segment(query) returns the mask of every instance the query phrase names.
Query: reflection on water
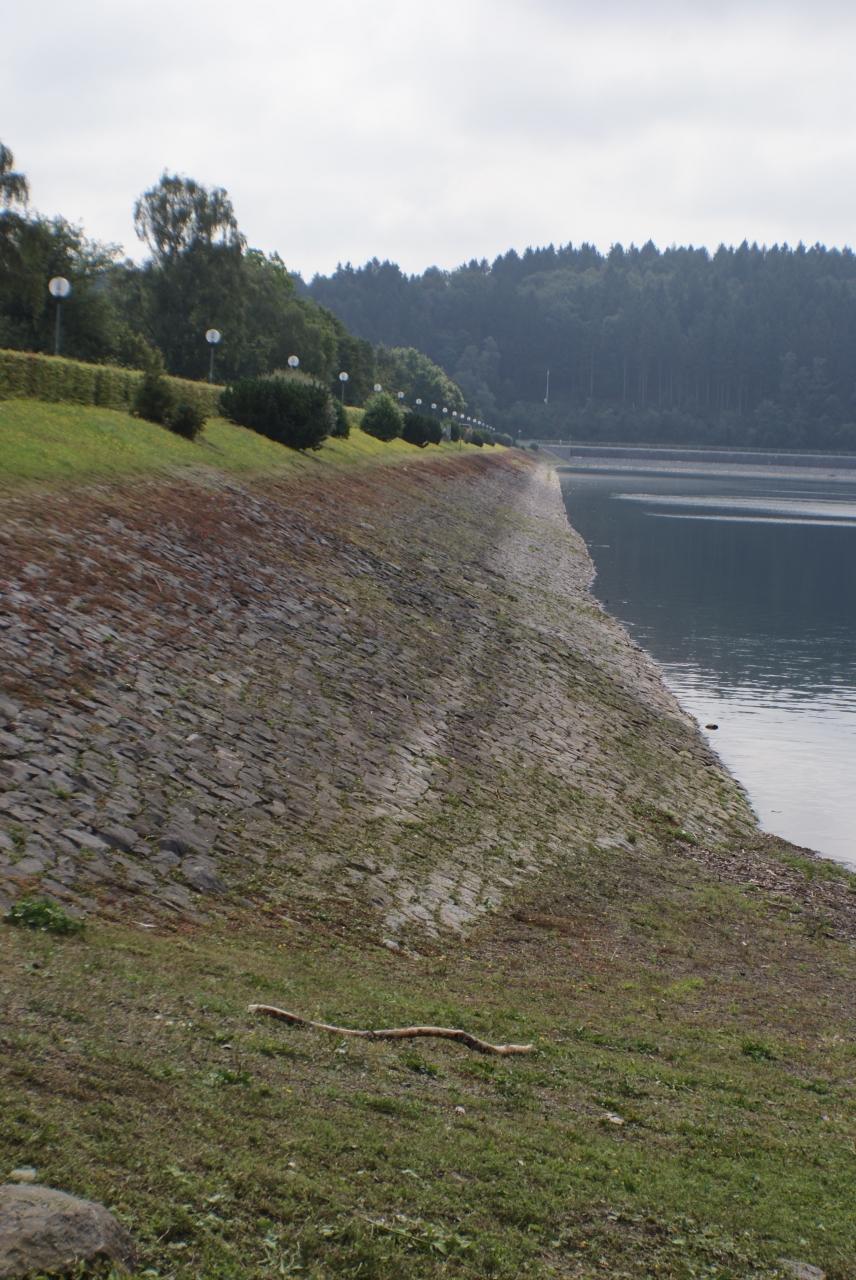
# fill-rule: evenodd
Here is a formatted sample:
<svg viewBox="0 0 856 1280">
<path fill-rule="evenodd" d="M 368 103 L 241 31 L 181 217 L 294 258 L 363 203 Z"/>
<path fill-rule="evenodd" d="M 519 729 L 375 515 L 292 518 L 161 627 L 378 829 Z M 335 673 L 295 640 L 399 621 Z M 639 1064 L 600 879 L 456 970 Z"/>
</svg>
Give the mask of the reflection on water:
<svg viewBox="0 0 856 1280">
<path fill-rule="evenodd" d="M 595 593 L 659 662 L 666 682 L 701 726 L 717 724 L 705 735 L 748 792 L 764 829 L 856 866 L 853 788 L 856 754 L 856 481 L 735 476 L 642 475 L 563 471 L 562 485 L 570 520 L 587 541 L 597 569 Z"/>
</svg>

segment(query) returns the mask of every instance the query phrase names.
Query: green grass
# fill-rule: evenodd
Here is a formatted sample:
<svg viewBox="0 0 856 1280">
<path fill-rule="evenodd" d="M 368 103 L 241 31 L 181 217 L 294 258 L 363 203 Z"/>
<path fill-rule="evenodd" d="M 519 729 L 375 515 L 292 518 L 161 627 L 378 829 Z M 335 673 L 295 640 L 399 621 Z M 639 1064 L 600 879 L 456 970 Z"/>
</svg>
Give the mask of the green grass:
<svg viewBox="0 0 856 1280">
<path fill-rule="evenodd" d="M 42 1181 L 110 1204 L 142 1244 L 145 1267 L 164 1277 L 360 1276 L 564 1276 L 773 1277 L 779 1256 L 809 1258 L 838 1280 L 851 1275 L 856 1217 L 847 1189 L 856 1177 L 853 1040 L 846 1017 L 816 992 L 846 981 L 852 965 L 845 945 L 814 938 L 726 886 L 706 885 L 693 914 L 662 913 L 647 961 L 627 941 L 609 955 L 550 929 L 518 939 L 501 922 L 442 954 L 408 960 L 351 938 L 348 917 L 304 924 L 214 921 L 161 932 L 93 921 L 82 938 L 60 939 L 16 928 L 0 931 L 0 979 L 15 1015 L 3 1030 L 5 1068 L 0 1085 L 0 1146 L 9 1168 L 31 1163 Z M 536 1042 L 532 1058 L 490 1059 L 441 1042 L 361 1043 L 265 1020 L 246 1011 L 259 998 L 348 1026 L 384 1026 L 420 1022 L 461 1025 L 488 1039 Z M 753 955 L 735 951 L 730 937 L 752 929 Z"/>
<path fill-rule="evenodd" d="M 356 429 L 347 440 L 330 439 L 317 452 L 297 453 L 219 418 L 209 420 L 200 438 L 193 444 L 158 426 L 113 410 L 26 400 L 0 401 L 0 485 L 8 488 L 34 482 L 58 483 L 112 480 L 146 474 L 206 469 L 247 477 L 256 474 L 273 478 L 322 467 L 340 468 L 377 462 L 408 461 L 437 454 L 435 447 L 421 451 L 399 440 L 386 445 Z M 459 447 L 447 443 L 439 448 L 451 456 Z M 351 410 L 352 420 L 357 421 L 361 411 Z M 475 446 L 464 446 L 464 452 L 474 452 Z"/>
</svg>

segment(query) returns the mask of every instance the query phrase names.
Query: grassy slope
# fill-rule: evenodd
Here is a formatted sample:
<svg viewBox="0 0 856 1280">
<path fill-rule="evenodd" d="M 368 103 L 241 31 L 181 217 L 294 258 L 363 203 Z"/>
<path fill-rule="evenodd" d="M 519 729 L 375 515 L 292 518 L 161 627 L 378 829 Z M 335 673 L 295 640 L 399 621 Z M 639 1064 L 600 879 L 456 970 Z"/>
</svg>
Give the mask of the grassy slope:
<svg viewBox="0 0 856 1280">
<path fill-rule="evenodd" d="M 263 473 L 271 477 L 318 471 L 322 454 L 325 469 L 414 457 L 413 447 L 399 440 L 386 445 L 356 430 L 347 441 L 330 439 L 318 453 L 299 454 L 222 419 L 210 419 L 201 437 L 193 444 L 158 426 L 112 410 L 63 404 L 49 404 L 31 400 L 0 401 L 0 484 L 16 486 L 29 481 L 64 483 L 93 479 L 117 479 L 128 475 L 210 468 L 241 476 Z M 360 411 L 351 411 L 353 421 L 359 421 Z M 458 447 L 446 444 L 443 448 L 447 453 Z M 463 446 L 465 452 L 472 452 L 476 446 Z"/>
<path fill-rule="evenodd" d="M 836 868 L 758 836 L 738 820 L 713 851 L 704 850 L 643 796 L 629 802 L 628 841 L 608 849 L 596 842 L 605 814 L 568 781 L 546 770 L 506 776 L 471 777 L 466 807 L 452 795 L 436 818 L 401 830 L 379 821 L 361 828 L 359 847 L 379 855 L 392 839 L 424 859 L 458 824 L 522 831 L 542 865 L 571 839 L 573 859 L 558 859 L 534 886 L 462 939 L 449 934 L 411 956 L 386 952 L 364 914 L 332 896 L 287 912 L 275 902 L 145 931 L 130 921 L 91 921 L 84 939 L 61 940 L 8 927 L 0 933 L 0 1142 L 7 1168 L 32 1162 L 45 1182 L 110 1203 L 141 1239 L 146 1266 L 162 1276 L 508 1276 L 774 1276 L 781 1254 L 813 1261 L 838 1280 L 852 1276 L 856 1225 L 850 1190 L 855 1180 L 851 931 L 814 907 L 824 885 L 849 882 Z M 245 1006 L 262 999 L 363 1027 L 420 1021 L 463 1025 L 491 1039 L 535 1040 L 530 1059 L 487 1060 L 429 1040 L 410 1046 L 350 1043 L 253 1019 Z M 574 697 L 626 725 L 610 742 L 616 768 L 649 770 L 654 795 L 694 766 L 634 729 L 626 697 L 595 650 L 574 669 Z M 745 884 L 767 870 L 797 877 L 786 894 Z M 468 523 L 469 479 L 458 496 L 462 540 L 478 542 L 478 521 Z M 413 491 L 407 519 L 418 525 L 420 495 Z M 25 455 L 18 474 L 45 476 Z M 392 546 L 407 526 L 383 531 Z M 699 819 L 690 802 L 681 824 Z"/>
</svg>

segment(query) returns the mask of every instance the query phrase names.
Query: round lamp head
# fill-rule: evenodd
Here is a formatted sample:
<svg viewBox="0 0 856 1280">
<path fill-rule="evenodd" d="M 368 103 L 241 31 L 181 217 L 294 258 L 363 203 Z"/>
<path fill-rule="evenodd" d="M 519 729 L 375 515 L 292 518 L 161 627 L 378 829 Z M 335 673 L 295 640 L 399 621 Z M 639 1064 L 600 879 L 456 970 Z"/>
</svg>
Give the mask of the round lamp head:
<svg viewBox="0 0 856 1280">
<path fill-rule="evenodd" d="M 404 398 L 404 392 L 400 390 L 397 394 L 398 401 L 402 401 Z"/>
<path fill-rule="evenodd" d="M 373 388 L 374 392 L 378 395 L 382 390 L 382 384 L 376 383 Z"/>
<path fill-rule="evenodd" d="M 212 346 L 219 344 L 221 340 L 221 332 L 211 327 L 205 334 L 206 340 Z"/>
<path fill-rule="evenodd" d="M 443 414 L 447 414 L 448 412 L 448 408 L 444 406 L 442 410 Z"/>
<path fill-rule="evenodd" d="M 288 357 L 287 362 L 288 366 L 293 370 L 298 368 L 300 362 L 298 357 L 296 355 L 292 355 Z"/>
<path fill-rule="evenodd" d="M 431 407 L 432 411 L 435 411 L 437 408 L 437 404 L 432 402 Z"/>
<path fill-rule="evenodd" d="M 417 406 L 421 406 L 422 402 L 421 398 L 417 398 L 415 402 Z"/>
<path fill-rule="evenodd" d="M 52 296 L 61 301 L 72 293 L 72 287 L 69 281 L 63 277 L 55 277 L 50 280 L 48 287 Z"/>
<path fill-rule="evenodd" d="M 348 373 L 343 371 L 344 372 L 340 372 L 339 377 L 340 382 L 344 383 L 348 381 L 348 377 L 349 377 Z"/>
</svg>

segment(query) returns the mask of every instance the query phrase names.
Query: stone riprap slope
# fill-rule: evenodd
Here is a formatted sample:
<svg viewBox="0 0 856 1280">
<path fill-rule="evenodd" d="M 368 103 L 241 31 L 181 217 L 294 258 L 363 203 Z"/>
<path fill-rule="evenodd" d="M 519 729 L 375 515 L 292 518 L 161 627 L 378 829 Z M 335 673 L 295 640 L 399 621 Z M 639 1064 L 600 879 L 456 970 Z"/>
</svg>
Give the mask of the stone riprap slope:
<svg viewBox="0 0 856 1280">
<path fill-rule="evenodd" d="M 744 797 L 662 686 L 651 663 L 590 597 L 591 562 L 565 517 L 556 477 L 517 453 L 451 458 L 414 454 L 413 463 L 291 482 L 155 481 L 4 500 L 0 613 L 0 905 L 36 890 L 73 911 L 127 913 L 143 922 L 161 914 L 268 909 L 282 915 L 340 917 L 396 944 L 461 929 L 569 865 L 583 850 L 655 858 L 663 822 L 708 844 L 754 827 Z"/>
</svg>

